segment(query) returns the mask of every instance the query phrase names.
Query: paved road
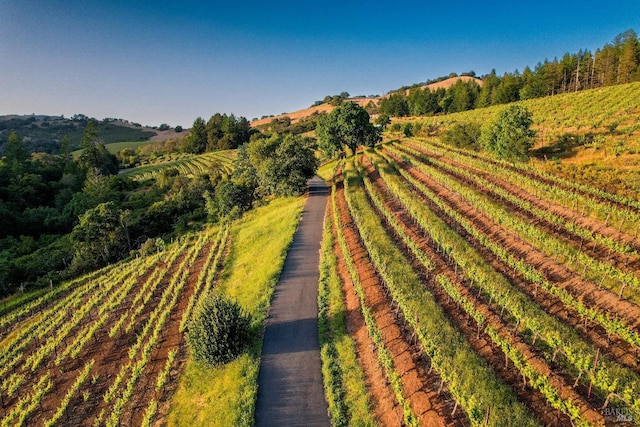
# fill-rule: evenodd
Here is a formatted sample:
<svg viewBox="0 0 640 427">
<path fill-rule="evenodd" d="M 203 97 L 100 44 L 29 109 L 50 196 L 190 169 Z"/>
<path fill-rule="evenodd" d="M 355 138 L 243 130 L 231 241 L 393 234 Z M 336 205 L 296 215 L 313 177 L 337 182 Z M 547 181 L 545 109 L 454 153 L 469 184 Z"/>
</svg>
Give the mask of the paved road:
<svg viewBox="0 0 640 427">
<path fill-rule="evenodd" d="M 324 213 L 327 201 L 328 190 L 321 178 L 315 177 L 309 181 L 310 193 L 291 247 L 288 253 L 279 281 L 276 286 L 265 331 L 259 377 L 259 385 L 256 409 L 256 426 L 330 426 L 328 411 L 323 388 L 317 326 L 317 287 L 319 275 L 319 255 Z"/>
</svg>

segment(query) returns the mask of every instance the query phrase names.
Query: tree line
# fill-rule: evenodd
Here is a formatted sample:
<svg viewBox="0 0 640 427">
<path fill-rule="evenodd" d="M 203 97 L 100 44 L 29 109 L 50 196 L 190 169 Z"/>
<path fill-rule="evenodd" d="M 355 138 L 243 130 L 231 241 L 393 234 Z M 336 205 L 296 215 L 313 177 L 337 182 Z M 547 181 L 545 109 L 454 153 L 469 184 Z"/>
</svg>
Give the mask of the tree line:
<svg viewBox="0 0 640 427">
<path fill-rule="evenodd" d="M 481 78 L 482 85 L 475 82 L 461 80 L 446 90 L 442 88 L 432 91 L 417 85 L 392 93 L 381 101 L 377 112 L 383 115 L 398 117 L 406 116 L 433 115 L 443 113 L 452 113 L 535 98 L 613 85 L 640 81 L 640 43 L 634 30 L 628 30 L 614 37 L 612 42 L 595 51 L 581 50 L 573 54 L 567 53 L 560 59 L 556 58 L 539 63 L 532 69 L 527 66 L 521 74 L 518 70 L 498 76 L 494 70 Z M 476 76 L 473 72 L 466 75 Z"/>
</svg>

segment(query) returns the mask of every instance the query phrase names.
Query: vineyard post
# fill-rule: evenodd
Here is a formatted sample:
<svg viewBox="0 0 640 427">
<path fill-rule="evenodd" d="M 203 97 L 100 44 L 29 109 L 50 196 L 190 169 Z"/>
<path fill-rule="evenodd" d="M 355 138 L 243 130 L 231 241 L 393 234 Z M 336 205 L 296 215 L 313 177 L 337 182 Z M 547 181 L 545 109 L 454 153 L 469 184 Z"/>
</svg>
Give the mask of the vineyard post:
<svg viewBox="0 0 640 427">
<path fill-rule="evenodd" d="M 490 406 L 487 406 L 486 412 L 485 415 L 484 423 L 482 423 L 486 426 L 489 425 L 490 411 Z"/>
<path fill-rule="evenodd" d="M 624 288 L 628 285 L 627 284 L 626 282 L 622 282 L 622 286 L 621 286 L 619 294 L 619 298 L 622 299 L 622 296 Z"/>
<path fill-rule="evenodd" d="M 600 348 L 598 348 L 595 355 L 594 364 L 592 369 L 592 373 L 590 381 L 590 383 L 588 391 L 588 398 L 592 397 L 591 396 L 592 389 L 593 383 L 593 378 L 595 375 L 596 368 L 598 363 Z"/>
</svg>

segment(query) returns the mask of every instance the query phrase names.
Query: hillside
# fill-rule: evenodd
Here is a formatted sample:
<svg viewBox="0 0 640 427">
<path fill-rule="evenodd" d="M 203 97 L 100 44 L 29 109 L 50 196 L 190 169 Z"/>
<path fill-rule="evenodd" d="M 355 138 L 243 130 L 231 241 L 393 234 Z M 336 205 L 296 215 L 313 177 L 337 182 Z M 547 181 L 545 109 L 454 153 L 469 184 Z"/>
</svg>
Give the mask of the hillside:
<svg viewBox="0 0 640 427">
<path fill-rule="evenodd" d="M 251 126 L 255 128 L 268 124 L 275 119 L 282 119 L 286 117 L 290 118 L 293 124 L 315 113 L 329 113 L 335 107 L 327 103 L 289 113 L 287 113 L 252 121 Z M 427 88 L 431 90 L 435 90 L 439 88 L 447 89 L 459 81 L 475 81 L 481 86 L 483 81 L 469 76 L 460 76 L 451 78 L 424 86 L 418 86 L 422 89 Z M 379 104 L 380 100 L 389 96 L 393 91 L 388 94 L 376 97 L 356 97 L 347 99 L 347 101 L 354 102 L 365 108 L 370 102 L 374 105 Z M 407 94 L 410 89 L 406 89 Z"/>
<path fill-rule="evenodd" d="M 71 151 L 79 147 L 85 127 L 89 118 L 83 115 L 78 115 L 68 118 L 61 116 L 33 115 L 24 116 L 16 115 L 0 116 L 0 155 L 4 150 L 4 146 L 9 135 L 15 131 L 23 140 L 28 150 L 32 152 L 44 152 L 52 154 L 59 153 L 60 143 L 65 136 L 69 137 Z M 186 135 L 187 131 L 177 133 L 172 129 L 161 131 L 157 129 L 120 119 L 105 119 L 96 122 L 96 129 L 101 139 L 105 144 L 128 141 L 160 141 Z"/>
<path fill-rule="evenodd" d="M 533 163 L 537 167 L 557 173 L 567 178 L 625 196 L 637 198 L 640 193 L 640 103 L 640 83 L 631 83 L 517 102 L 533 112 L 533 129 L 537 132 Z M 406 123 L 412 123 L 417 134 L 423 136 L 439 135 L 456 123 L 475 123 L 482 126 L 507 106 L 497 105 L 491 107 L 467 111 L 459 113 L 429 117 L 415 117 L 397 118 L 392 121 L 402 126 Z"/>
</svg>

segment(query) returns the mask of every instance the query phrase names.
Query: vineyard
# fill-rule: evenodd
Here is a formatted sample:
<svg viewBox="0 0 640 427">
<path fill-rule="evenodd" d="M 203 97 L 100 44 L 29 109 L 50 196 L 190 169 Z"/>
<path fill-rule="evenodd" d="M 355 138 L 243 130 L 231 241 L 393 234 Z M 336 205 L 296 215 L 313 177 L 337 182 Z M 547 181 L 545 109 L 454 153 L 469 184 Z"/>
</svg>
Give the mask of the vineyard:
<svg viewBox="0 0 640 427">
<path fill-rule="evenodd" d="M 331 329 L 332 320 L 323 289 L 331 283 L 343 297 L 348 345 L 337 340 L 324 346 L 325 382 L 334 425 L 352 425 L 364 399 L 353 388 L 365 389 L 368 409 L 383 425 L 589 425 L 640 424 L 640 239 L 640 206 L 637 200 L 622 197 L 533 168 L 499 161 L 479 153 L 452 148 L 432 139 L 412 139 L 383 145 L 340 163 L 335 169 L 324 243 L 320 302 L 321 316 Z M 349 358 L 344 354 L 355 354 L 358 363 L 334 363 Z M 329 280 L 331 269 L 338 273 Z"/>
<path fill-rule="evenodd" d="M 177 154 L 173 154 L 161 157 L 152 163 L 139 166 L 125 172 L 129 176 L 137 181 L 145 181 L 153 178 L 161 171 L 172 168 L 176 169 L 181 175 L 194 177 L 206 174 L 222 176 L 230 173 L 232 169 L 232 163 L 235 157 L 236 151 L 233 150 L 209 152 L 201 155 Z"/>
<path fill-rule="evenodd" d="M 612 193 L 627 197 L 637 195 L 640 190 L 640 174 L 637 167 L 640 156 L 640 108 L 637 100 L 640 96 L 640 82 L 626 84 L 517 102 L 532 112 L 534 122 L 532 127 L 536 132 L 535 149 L 533 162 L 537 168 L 552 172 L 574 182 L 589 186 L 604 186 Z M 457 124 L 475 123 L 481 125 L 494 119 L 505 106 L 493 106 L 453 114 L 424 117 L 402 118 L 393 120 L 402 126 L 403 122 L 411 122 L 416 135 L 433 136 Z M 544 161 L 549 160 L 562 159 L 562 161 Z"/>
<path fill-rule="evenodd" d="M 197 301 L 216 285 L 229 245 L 229 226 L 217 226 L 185 237 L 157 253 L 114 265 L 67 283 L 7 313 L 0 321 L 0 413 L 2 426 L 29 425 L 84 425 L 88 426 L 151 425 L 170 395 L 175 375 L 186 356 L 182 333 Z"/>
</svg>

